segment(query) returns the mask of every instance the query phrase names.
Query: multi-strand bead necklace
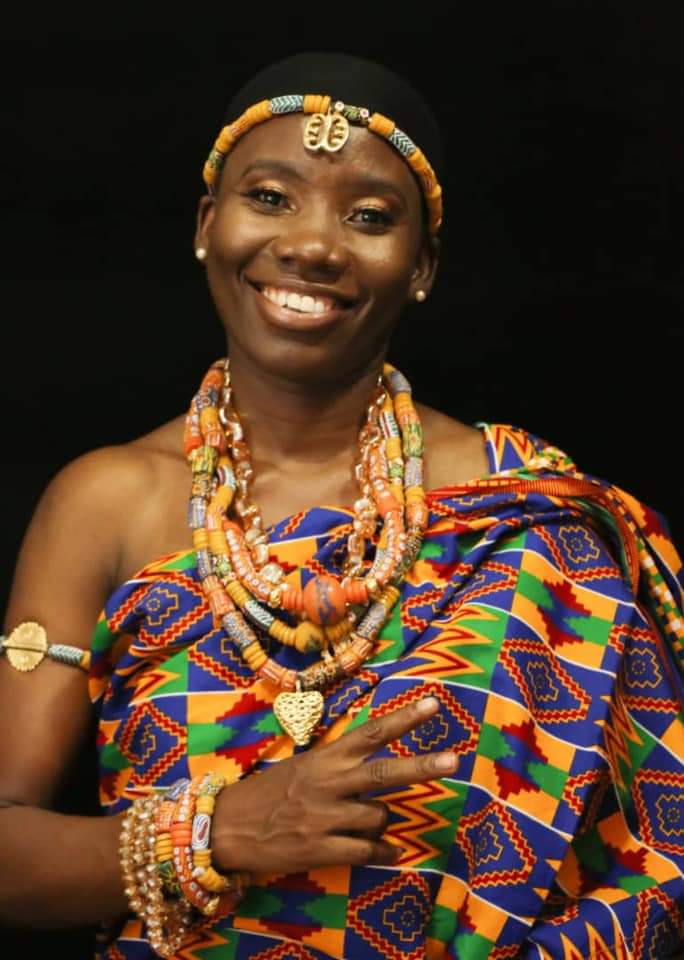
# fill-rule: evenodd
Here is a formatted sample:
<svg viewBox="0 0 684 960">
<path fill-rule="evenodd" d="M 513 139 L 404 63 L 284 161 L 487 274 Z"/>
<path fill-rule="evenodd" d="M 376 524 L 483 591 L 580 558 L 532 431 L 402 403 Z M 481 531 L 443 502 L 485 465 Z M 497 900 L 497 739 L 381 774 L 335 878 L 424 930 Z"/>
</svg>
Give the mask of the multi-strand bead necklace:
<svg viewBox="0 0 684 960">
<path fill-rule="evenodd" d="M 281 688 L 273 707 L 282 726 L 297 744 L 307 744 L 323 713 L 322 690 L 355 673 L 373 651 L 378 634 L 399 597 L 399 585 L 418 554 L 428 519 L 423 483 L 422 428 L 411 399 L 411 386 L 401 373 L 386 363 L 359 437 L 359 458 L 355 468 L 359 491 L 342 579 L 326 574 L 313 576 L 302 591 L 284 582 L 284 570 L 271 557 L 261 514 L 250 494 L 253 471 L 243 429 L 232 400 L 228 359 L 213 363 L 193 400 L 186 421 L 184 448 L 193 474 L 189 515 L 199 576 L 216 625 L 224 629 L 254 673 Z M 320 651 L 321 659 L 299 671 L 283 667 L 266 653 L 258 636 L 263 633 L 304 653 Z M 372 562 L 365 559 L 367 543 L 377 535 L 377 545 Z"/>
</svg>

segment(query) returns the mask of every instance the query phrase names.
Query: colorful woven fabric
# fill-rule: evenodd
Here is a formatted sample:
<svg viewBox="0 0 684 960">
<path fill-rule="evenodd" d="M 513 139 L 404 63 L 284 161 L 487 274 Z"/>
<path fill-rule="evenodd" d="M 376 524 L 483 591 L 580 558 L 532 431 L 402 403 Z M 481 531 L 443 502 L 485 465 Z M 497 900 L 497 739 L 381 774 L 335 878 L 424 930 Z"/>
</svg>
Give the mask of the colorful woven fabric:
<svg viewBox="0 0 684 960">
<path fill-rule="evenodd" d="M 327 691 L 321 743 L 338 737 L 351 727 L 432 693 L 441 701 L 440 712 L 380 753 L 394 757 L 451 749 L 461 757 L 456 776 L 378 794 L 390 806 L 389 836 L 406 851 L 397 866 L 322 869 L 295 875 L 258 875 L 238 911 L 196 934 L 178 955 L 189 960 L 420 960 L 502 960 L 506 958 L 667 958 L 684 943 L 684 922 L 676 904 L 684 902 L 684 728 L 679 707 L 684 689 L 677 662 L 682 633 L 683 567 L 659 516 L 609 484 L 579 475 L 568 457 L 522 430 L 481 424 L 489 458 L 489 479 L 430 493 L 431 521 L 420 556 L 402 588 L 402 599 L 381 635 L 376 653 L 357 676 Z M 110 814 L 124 809 L 135 797 L 213 768 L 234 782 L 292 754 L 292 741 L 282 733 L 271 707 L 275 691 L 253 677 L 223 632 L 213 629 L 191 550 L 158 559 L 117 589 L 107 603 L 92 640 L 91 691 L 98 708 L 102 804 Z M 301 583 L 322 570 L 338 572 L 352 511 L 322 506 L 285 519 L 270 531 L 273 553 Z M 130 919 L 101 953 L 112 960 L 152 957 L 139 921 Z M 273 645 L 277 661 L 299 667 L 308 657 Z"/>
</svg>

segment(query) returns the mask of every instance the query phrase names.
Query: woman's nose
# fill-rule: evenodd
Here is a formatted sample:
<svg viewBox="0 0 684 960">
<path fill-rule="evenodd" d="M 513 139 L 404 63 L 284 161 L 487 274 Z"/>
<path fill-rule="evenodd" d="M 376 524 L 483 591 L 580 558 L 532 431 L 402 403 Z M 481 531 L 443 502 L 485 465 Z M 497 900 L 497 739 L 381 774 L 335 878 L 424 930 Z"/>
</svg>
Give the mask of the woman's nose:
<svg viewBox="0 0 684 960">
<path fill-rule="evenodd" d="M 294 219 L 275 241 L 274 252 L 282 267 L 291 270 L 295 269 L 303 275 L 323 274 L 329 277 L 341 275 L 349 264 L 349 253 L 343 241 L 342 227 L 337 218 L 329 215 L 320 215 Z"/>
</svg>

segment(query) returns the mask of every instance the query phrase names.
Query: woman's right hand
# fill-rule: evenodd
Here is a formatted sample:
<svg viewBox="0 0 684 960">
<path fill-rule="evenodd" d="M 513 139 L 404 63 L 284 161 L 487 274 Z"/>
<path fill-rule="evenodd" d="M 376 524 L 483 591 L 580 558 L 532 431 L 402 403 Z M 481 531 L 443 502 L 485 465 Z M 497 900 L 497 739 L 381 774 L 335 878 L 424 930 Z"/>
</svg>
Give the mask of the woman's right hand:
<svg viewBox="0 0 684 960">
<path fill-rule="evenodd" d="M 388 823 L 387 805 L 376 799 L 363 799 L 364 795 L 384 788 L 405 786 L 453 774 L 459 759 L 451 752 L 424 754 L 407 758 L 370 758 L 379 749 L 425 721 L 439 708 L 437 699 L 429 697 L 380 718 L 370 720 L 331 743 L 278 762 L 266 770 L 225 787 L 218 796 L 212 831 L 213 862 L 224 872 L 234 870 L 271 873 L 297 873 L 331 865 L 394 864 L 401 850 L 382 838 Z"/>
</svg>

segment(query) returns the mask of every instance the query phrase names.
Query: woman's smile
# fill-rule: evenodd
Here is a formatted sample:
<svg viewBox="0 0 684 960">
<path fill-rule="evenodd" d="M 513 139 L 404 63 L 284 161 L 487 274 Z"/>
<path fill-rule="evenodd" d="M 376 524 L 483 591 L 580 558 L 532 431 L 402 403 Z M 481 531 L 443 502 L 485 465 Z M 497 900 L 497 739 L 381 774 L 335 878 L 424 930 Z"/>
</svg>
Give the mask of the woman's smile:
<svg viewBox="0 0 684 960">
<path fill-rule="evenodd" d="M 350 315 L 355 302 L 335 296 L 316 293 L 312 287 L 282 283 L 263 284 L 248 279 L 247 285 L 254 294 L 254 301 L 259 312 L 265 322 L 274 327 L 288 331 L 319 332 L 336 325 Z"/>
<path fill-rule="evenodd" d="M 300 117 L 283 116 L 257 127 L 237 143 L 227 159 L 216 195 L 202 199 L 196 245 L 207 248 L 207 276 L 213 298 L 228 335 L 232 356 L 242 353 L 265 373 L 302 383 L 330 383 L 369 364 L 377 366 L 414 285 L 429 291 L 436 263 L 436 248 L 423 229 L 420 187 L 408 166 L 392 147 L 368 131 L 354 128 L 343 152 L 332 156 L 312 153 L 303 145 Z"/>
</svg>

